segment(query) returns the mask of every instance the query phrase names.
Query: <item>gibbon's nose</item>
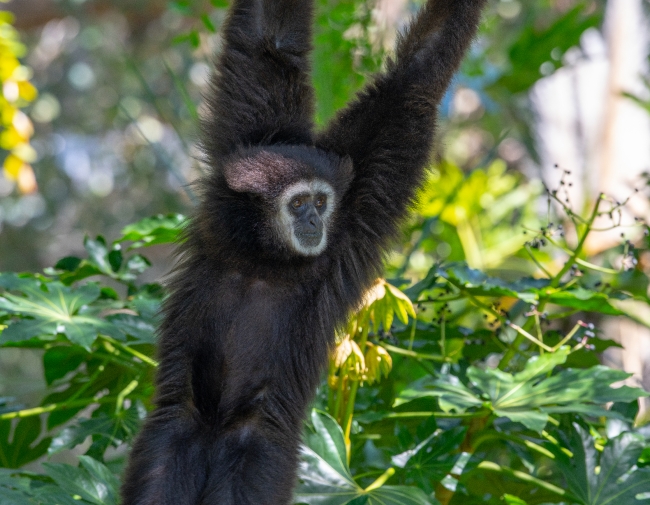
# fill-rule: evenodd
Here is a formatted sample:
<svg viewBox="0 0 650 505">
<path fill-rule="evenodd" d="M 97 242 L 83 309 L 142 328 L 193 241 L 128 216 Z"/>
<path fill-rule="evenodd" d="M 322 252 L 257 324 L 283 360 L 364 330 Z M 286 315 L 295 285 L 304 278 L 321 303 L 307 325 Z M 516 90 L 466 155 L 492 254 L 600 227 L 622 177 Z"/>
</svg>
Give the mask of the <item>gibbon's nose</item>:
<svg viewBox="0 0 650 505">
<path fill-rule="evenodd" d="M 322 230 L 322 222 L 316 210 L 312 208 L 306 217 L 305 222 L 305 227 L 307 232 L 312 233 L 320 233 Z"/>
</svg>

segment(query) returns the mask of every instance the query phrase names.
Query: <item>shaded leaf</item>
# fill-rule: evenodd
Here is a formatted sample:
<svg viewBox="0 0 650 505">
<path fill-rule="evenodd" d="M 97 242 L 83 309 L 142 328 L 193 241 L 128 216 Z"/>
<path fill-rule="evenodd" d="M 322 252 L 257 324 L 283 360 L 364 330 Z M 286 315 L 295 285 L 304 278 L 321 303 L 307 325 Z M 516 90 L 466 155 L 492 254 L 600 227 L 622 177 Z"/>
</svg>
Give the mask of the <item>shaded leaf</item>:
<svg viewBox="0 0 650 505">
<path fill-rule="evenodd" d="M 45 454 L 50 443 L 51 439 L 47 437 L 43 438 L 36 443 L 41 434 L 41 421 L 39 417 L 31 416 L 18 421 L 14 428 L 12 434 L 11 425 L 11 420 L 0 420 L 0 466 L 7 468 L 17 468 L 26 464 L 36 459 Z"/>
<path fill-rule="evenodd" d="M 399 486 L 383 486 L 368 492 L 359 487 L 354 480 L 347 464 L 346 450 L 342 431 L 336 421 L 327 414 L 314 410 L 311 417 L 315 432 L 307 435 L 301 450 L 302 460 L 299 471 L 300 483 L 295 494 L 295 502 L 313 505 L 349 505 L 363 503 L 370 505 L 427 505 L 431 504 L 422 490 L 415 487 Z"/>
<path fill-rule="evenodd" d="M 63 490 L 72 495 L 78 495 L 85 500 L 96 505 L 116 505 L 119 485 L 116 477 L 102 464 L 86 456 L 79 456 L 81 467 L 74 467 L 66 464 L 52 463 L 43 463 L 47 473 Z"/>
</svg>

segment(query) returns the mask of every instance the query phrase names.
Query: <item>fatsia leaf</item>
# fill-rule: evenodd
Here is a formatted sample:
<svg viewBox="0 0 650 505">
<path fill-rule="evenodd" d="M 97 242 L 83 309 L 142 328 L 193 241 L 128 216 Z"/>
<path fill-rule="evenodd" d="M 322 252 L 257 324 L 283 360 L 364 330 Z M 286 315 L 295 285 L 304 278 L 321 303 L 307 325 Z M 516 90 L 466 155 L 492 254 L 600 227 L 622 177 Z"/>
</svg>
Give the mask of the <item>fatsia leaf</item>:
<svg viewBox="0 0 650 505">
<path fill-rule="evenodd" d="M 19 491 L 0 486 L 0 502 L 4 505 L 35 505 L 37 502 L 33 500 L 23 493 Z"/>
<path fill-rule="evenodd" d="M 301 451 L 302 460 L 299 471 L 300 483 L 295 494 L 295 502 L 311 505 L 355 505 L 363 503 L 369 505 L 432 505 L 423 491 L 415 487 L 401 486 L 381 486 L 366 492 L 354 480 L 347 462 L 345 443 L 342 431 L 334 419 L 325 413 L 314 410 L 311 417 L 315 432 L 306 435 Z"/>
<path fill-rule="evenodd" d="M 419 398 L 430 396 L 437 397 L 441 408 L 445 412 L 455 412 L 460 413 L 464 412 L 469 408 L 483 406 L 483 401 L 476 393 L 463 384 L 455 375 L 445 375 L 437 379 L 433 379 L 426 377 L 413 383 L 401 391 L 395 402 L 395 406 L 398 406 L 409 401 Z"/>
<path fill-rule="evenodd" d="M 97 447 L 96 453 L 102 455 L 109 445 L 118 446 L 123 442 L 130 439 L 139 428 L 144 412 L 140 412 L 138 405 L 134 404 L 128 409 L 120 411 L 114 415 L 110 416 L 103 412 L 90 419 L 79 418 L 78 424 L 66 427 L 52 441 L 48 450 L 49 454 L 53 454 L 65 449 L 71 449 L 85 441 L 88 436 L 93 437 L 93 446 Z"/>
<path fill-rule="evenodd" d="M 113 324 L 95 315 L 88 306 L 100 296 L 100 288 L 93 283 L 74 289 L 57 282 L 22 287 L 20 291 L 24 296 L 4 292 L 0 298 L 0 308 L 22 318 L 12 323 L 0 334 L 0 344 L 15 343 L 32 339 L 37 337 L 43 340 L 54 340 L 58 334 L 64 334 L 71 342 L 79 345 L 88 350 L 100 332 L 122 339 L 121 333 Z"/>
<path fill-rule="evenodd" d="M 97 505 L 116 505 L 119 485 L 117 478 L 101 463 L 87 456 L 79 456 L 81 466 L 75 467 L 66 464 L 52 463 L 43 463 L 47 473 L 62 489 L 72 495 L 78 495 L 84 500 Z"/>
<path fill-rule="evenodd" d="M 580 288 L 573 288 L 569 290 L 548 289 L 549 281 L 545 279 L 524 278 L 514 282 L 508 282 L 498 278 L 493 278 L 480 271 L 472 269 L 464 263 L 455 262 L 439 266 L 434 266 L 427 278 L 441 277 L 462 288 L 474 296 L 501 297 L 514 297 L 529 303 L 538 303 L 541 295 L 554 304 L 590 312 L 594 312 L 612 315 L 625 314 L 610 303 L 610 297 L 606 294 Z"/>
<path fill-rule="evenodd" d="M 435 433 L 428 437 L 413 449 L 392 457 L 393 464 L 399 468 L 406 484 L 414 484 L 428 493 L 434 492 L 434 486 L 448 475 L 454 466 L 459 456 L 456 450 L 464 439 L 467 428 L 457 427 L 439 434 Z"/>
<path fill-rule="evenodd" d="M 495 369 L 468 368 L 467 375 L 472 388 L 465 386 L 456 377 L 449 375 L 433 380 L 426 378 L 399 393 L 398 403 L 426 396 L 438 397 L 440 406 L 446 412 L 452 411 L 463 412 L 468 408 L 482 405 L 489 406 L 497 416 L 505 417 L 523 424 L 528 428 L 537 431 L 543 430 L 547 422 L 549 413 L 578 412 L 594 416 L 623 417 L 617 412 L 604 409 L 601 405 L 610 402 L 626 402 L 648 395 L 642 389 L 626 387 L 612 388 L 612 384 L 627 378 L 629 374 L 602 366 L 585 369 L 566 369 L 548 377 L 555 367 L 565 362 L 569 352 L 569 348 L 563 348 L 554 353 L 549 353 L 531 358 L 522 372 L 514 375 Z"/>
<path fill-rule="evenodd" d="M 19 473 L 11 471 L 0 469 L 0 504 L 5 505 L 78 505 L 88 502 L 76 500 L 70 495 L 54 484 L 44 482 L 46 478 L 40 475 L 23 471 Z"/>
<path fill-rule="evenodd" d="M 12 434 L 11 425 L 11 420 L 4 420 L 0 421 L 0 466 L 7 468 L 17 468 L 30 462 L 45 454 L 50 443 L 50 438 L 44 438 L 36 443 L 41 433 L 41 422 L 39 417 L 28 417 L 20 420 L 15 426 Z"/>
<path fill-rule="evenodd" d="M 600 455 L 590 434 L 575 422 L 567 444 L 574 458 L 569 458 L 559 445 L 552 444 L 546 445 L 556 456 L 557 463 L 565 478 L 569 490 L 581 505 L 640 505 L 650 503 L 650 498 L 637 499 L 637 496 L 650 492 L 650 468 L 637 468 L 636 464 L 645 446 L 644 439 L 641 435 L 629 432 L 625 432 L 609 441 Z"/>
</svg>

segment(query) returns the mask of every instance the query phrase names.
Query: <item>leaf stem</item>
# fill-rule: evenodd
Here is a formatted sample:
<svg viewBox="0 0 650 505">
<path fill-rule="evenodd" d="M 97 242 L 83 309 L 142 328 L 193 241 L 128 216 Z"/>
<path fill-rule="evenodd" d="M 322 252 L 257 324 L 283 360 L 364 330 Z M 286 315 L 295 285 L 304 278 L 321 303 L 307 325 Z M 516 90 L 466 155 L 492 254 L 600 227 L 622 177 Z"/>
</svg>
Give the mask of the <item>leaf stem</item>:
<svg viewBox="0 0 650 505">
<path fill-rule="evenodd" d="M 567 491 L 524 472 L 505 467 L 489 461 L 482 461 L 478 466 L 479 469 L 490 471 L 507 475 L 524 482 L 532 484 L 558 496 L 564 497 L 571 501 L 580 501 Z"/>
<path fill-rule="evenodd" d="M 100 334 L 99 337 L 108 342 L 119 349 L 139 359 L 143 362 L 149 365 L 154 368 L 158 366 L 158 362 L 138 351 L 129 346 L 118 341 L 104 334 Z"/>
<path fill-rule="evenodd" d="M 385 472 L 366 488 L 365 488 L 364 492 L 367 493 L 379 488 L 384 485 L 387 480 L 394 475 L 396 471 L 393 467 L 389 467 Z"/>
<path fill-rule="evenodd" d="M 584 230 L 580 237 L 577 245 L 562 269 L 551 279 L 549 288 L 558 288 L 564 275 L 571 270 L 572 266 L 577 262 L 578 257 L 582 252 L 587 238 L 595 220 L 599 214 L 599 207 L 604 197 L 603 193 L 599 193 L 591 214 L 584 224 Z M 527 337 L 520 333 L 518 334 L 500 361 L 498 367 L 499 369 L 504 370 L 513 358 L 518 352 L 519 348 L 523 343 Z M 548 300 L 546 297 L 540 297 L 539 303 L 537 311 L 542 313 Z M 524 331 L 530 329 L 534 321 L 530 318 L 523 327 Z"/>
<path fill-rule="evenodd" d="M 106 396 L 99 398 L 95 397 L 82 399 L 78 400 L 51 404 L 43 406 L 6 413 L 0 415 L 0 421 L 8 420 L 12 419 L 29 417 L 60 410 L 64 410 L 94 404 L 98 404 L 111 403 L 115 401 L 117 397 L 111 397 Z"/>
</svg>

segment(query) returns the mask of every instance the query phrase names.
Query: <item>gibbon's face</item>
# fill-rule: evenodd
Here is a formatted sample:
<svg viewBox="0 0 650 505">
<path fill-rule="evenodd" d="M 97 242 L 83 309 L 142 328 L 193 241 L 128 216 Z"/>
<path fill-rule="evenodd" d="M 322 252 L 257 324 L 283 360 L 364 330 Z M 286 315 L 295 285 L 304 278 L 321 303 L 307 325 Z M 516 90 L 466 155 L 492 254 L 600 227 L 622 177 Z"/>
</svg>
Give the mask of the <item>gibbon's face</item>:
<svg viewBox="0 0 650 505">
<path fill-rule="evenodd" d="M 296 253 L 306 256 L 316 256 L 323 252 L 327 245 L 328 227 L 335 204 L 334 192 L 332 188 L 327 182 L 317 179 L 298 181 L 285 189 L 279 197 L 275 227 L 281 239 Z"/>
</svg>

